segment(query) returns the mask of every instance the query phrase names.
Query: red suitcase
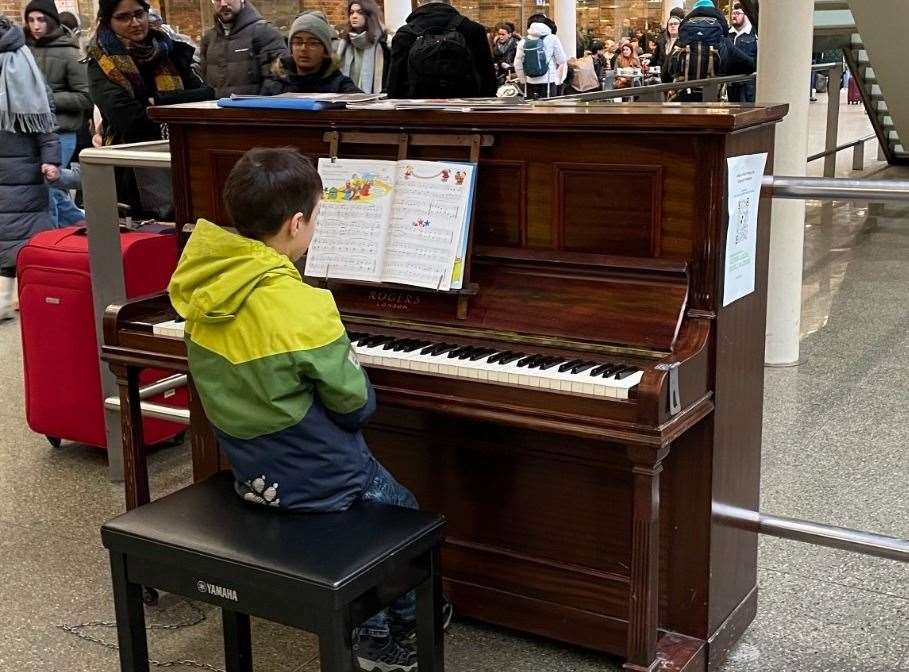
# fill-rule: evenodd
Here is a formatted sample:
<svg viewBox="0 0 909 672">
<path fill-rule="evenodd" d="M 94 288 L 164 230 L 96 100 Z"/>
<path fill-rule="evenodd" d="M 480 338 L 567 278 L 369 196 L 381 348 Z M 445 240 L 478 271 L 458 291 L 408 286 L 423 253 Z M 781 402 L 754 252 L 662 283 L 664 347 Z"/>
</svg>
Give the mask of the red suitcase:
<svg viewBox="0 0 909 672">
<path fill-rule="evenodd" d="M 850 77 L 847 89 L 847 104 L 862 104 L 862 98 L 857 79 L 854 77 Z"/>
<path fill-rule="evenodd" d="M 27 424 L 32 430 L 45 435 L 56 445 L 62 439 L 104 448 L 106 444 L 103 403 L 89 268 L 88 243 L 84 227 L 67 227 L 37 234 L 20 252 L 17 261 Z M 129 298 L 164 291 L 178 260 L 175 235 L 128 231 L 120 234 L 126 292 Z M 186 430 L 182 425 L 154 419 L 144 419 L 145 441 L 150 445 L 170 439 Z M 183 389 L 169 392 L 153 399 L 158 403 L 186 408 L 186 393 Z M 171 374 L 162 371 L 146 370 L 141 378 L 143 383 L 149 383 Z"/>
</svg>

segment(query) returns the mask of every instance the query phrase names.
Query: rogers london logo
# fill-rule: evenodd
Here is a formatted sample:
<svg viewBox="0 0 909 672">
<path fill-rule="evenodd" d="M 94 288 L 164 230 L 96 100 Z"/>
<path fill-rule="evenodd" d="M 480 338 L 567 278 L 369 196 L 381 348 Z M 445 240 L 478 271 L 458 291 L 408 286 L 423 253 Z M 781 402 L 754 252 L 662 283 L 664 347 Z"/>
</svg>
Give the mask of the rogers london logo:
<svg viewBox="0 0 909 672">
<path fill-rule="evenodd" d="M 237 602 L 238 598 L 236 590 L 212 584 L 202 580 L 197 581 L 197 590 L 201 593 L 215 596 L 232 601 Z"/>
</svg>

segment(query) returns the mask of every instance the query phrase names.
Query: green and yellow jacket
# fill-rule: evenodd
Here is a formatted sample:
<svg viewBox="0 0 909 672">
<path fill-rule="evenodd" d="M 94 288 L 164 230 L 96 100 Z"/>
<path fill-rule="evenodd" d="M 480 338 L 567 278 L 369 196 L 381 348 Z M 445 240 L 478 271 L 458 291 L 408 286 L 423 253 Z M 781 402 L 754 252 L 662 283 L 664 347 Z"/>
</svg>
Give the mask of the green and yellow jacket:
<svg viewBox="0 0 909 672">
<path fill-rule="evenodd" d="M 185 247 L 169 287 L 171 302 L 184 319 L 189 368 L 206 412 L 231 463 L 241 496 L 249 500 L 295 510 L 334 511 L 345 509 L 360 496 L 375 474 L 376 465 L 359 430 L 375 409 L 374 392 L 356 358 L 330 291 L 308 287 L 289 258 L 260 242 L 227 231 L 205 220 L 199 220 Z"/>
</svg>

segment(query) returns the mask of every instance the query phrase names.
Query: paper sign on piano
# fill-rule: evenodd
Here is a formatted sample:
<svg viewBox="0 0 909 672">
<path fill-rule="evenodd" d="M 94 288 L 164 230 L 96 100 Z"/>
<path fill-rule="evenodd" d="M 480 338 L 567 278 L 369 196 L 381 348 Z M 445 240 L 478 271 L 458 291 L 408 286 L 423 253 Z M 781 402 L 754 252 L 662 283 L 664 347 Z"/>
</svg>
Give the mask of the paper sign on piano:
<svg viewBox="0 0 909 672">
<path fill-rule="evenodd" d="M 476 165 L 471 163 L 408 160 L 394 161 L 350 159 L 319 159 L 318 170 L 323 182 L 323 200 L 315 235 L 307 256 L 305 274 L 309 277 L 397 283 L 441 290 L 459 289 L 462 285 L 475 188 Z"/>
</svg>

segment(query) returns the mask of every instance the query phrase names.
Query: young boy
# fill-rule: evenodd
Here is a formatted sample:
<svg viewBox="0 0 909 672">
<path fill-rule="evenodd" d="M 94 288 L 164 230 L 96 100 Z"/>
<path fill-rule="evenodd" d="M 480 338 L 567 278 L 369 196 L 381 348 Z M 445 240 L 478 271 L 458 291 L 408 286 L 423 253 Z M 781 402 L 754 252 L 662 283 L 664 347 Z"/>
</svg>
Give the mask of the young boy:
<svg viewBox="0 0 909 672">
<path fill-rule="evenodd" d="M 305 285 L 293 263 L 305 253 L 313 237 L 322 195 L 322 181 L 310 162 L 293 148 L 272 149 L 254 148 L 245 154 L 229 174 L 222 197 L 239 236 L 201 219 L 188 240 L 169 287 L 171 302 L 184 319 L 189 368 L 206 412 L 231 463 L 239 495 L 250 502 L 299 511 L 342 511 L 358 500 L 370 500 L 417 509 L 417 500 L 372 457 L 359 430 L 376 408 L 373 390 L 355 355 L 330 292 Z M 360 667 L 383 672 L 414 672 L 417 668 L 415 651 L 401 643 L 414 628 L 415 610 L 413 593 L 362 624 L 354 640 Z"/>
</svg>

